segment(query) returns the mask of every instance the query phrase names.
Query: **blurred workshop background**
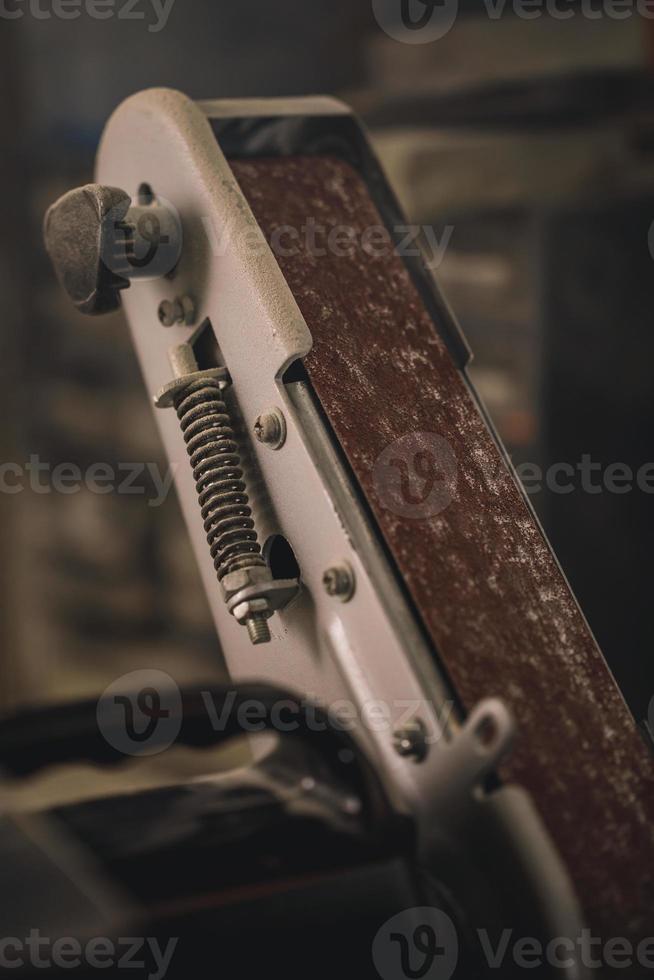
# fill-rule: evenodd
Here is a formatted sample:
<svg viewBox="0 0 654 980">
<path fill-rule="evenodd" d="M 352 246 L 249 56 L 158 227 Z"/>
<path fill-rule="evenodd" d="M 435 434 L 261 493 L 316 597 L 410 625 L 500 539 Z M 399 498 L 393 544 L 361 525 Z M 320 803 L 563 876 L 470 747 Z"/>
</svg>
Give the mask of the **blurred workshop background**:
<svg viewBox="0 0 654 980">
<path fill-rule="evenodd" d="M 590 458 L 603 469 L 617 461 L 636 469 L 653 460 L 654 386 L 651 380 L 654 263 L 648 243 L 654 212 L 654 21 L 635 16 L 522 19 L 511 13 L 491 21 L 483 3 L 462 3 L 450 33 L 432 44 L 400 44 L 378 26 L 369 0 L 177 0 L 163 29 L 150 31 L 151 20 L 46 17 L 50 0 L 40 0 L 40 17 L 22 0 L 6 1 L 0 21 L 1 217 L 0 226 L 1 368 L 0 458 L 23 465 L 36 455 L 46 465 L 147 462 L 166 467 L 122 316 L 92 322 L 74 314 L 57 285 L 42 248 L 40 226 L 45 207 L 68 188 L 92 180 L 95 148 L 107 116 L 124 97 L 141 88 L 166 84 L 199 98 L 328 92 L 346 98 L 362 113 L 411 222 L 432 226 L 447 246 L 435 271 L 475 354 L 472 376 L 516 462 L 541 466 Z M 220 655 L 174 494 L 160 507 L 149 506 L 156 492 L 143 475 L 136 493 L 51 493 L 25 488 L 0 493 L 1 709 L 95 693 L 126 670 L 157 665 L 185 681 L 220 675 Z M 654 495 L 642 491 L 589 493 L 578 480 L 569 494 L 545 488 L 530 496 L 637 719 L 644 720 L 654 687 L 654 621 L 651 602 Z"/>
</svg>

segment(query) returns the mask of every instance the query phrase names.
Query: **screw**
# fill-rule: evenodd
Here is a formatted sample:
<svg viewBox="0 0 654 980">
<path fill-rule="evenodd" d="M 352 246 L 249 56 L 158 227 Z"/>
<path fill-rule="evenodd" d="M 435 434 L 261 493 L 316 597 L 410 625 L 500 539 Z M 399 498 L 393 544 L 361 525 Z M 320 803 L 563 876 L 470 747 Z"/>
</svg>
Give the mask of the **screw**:
<svg viewBox="0 0 654 980">
<path fill-rule="evenodd" d="M 325 590 L 329 596 L 340 599 L 340 601 L 345 602 L 349 601 L 353 596 L 355 589 L 355 579 L 353 570 L 348 563 L 344 562 L 337 566 L 333 566 L 326 570 L 323 576 L 323 583 Z"/>
<path fill-rule="evenodd" d="M 428 749 L 426 737 L 426 729 L 424 724 L 420 719 L 416 719 L 394 733 L 393 737 L 395 750 L 400 756 L 413 759 L 417 762 L 423 761 L 427 754 Z"/>
<path fill-rule="evenodd" d="M 160 321 L 163 326 L 168 327 L 178 324 L 192 325 L 195 320 L 195 307 L 192 299 L 188 295 L 181 298 L 176 298 L 173 300 L 163 300 L 160 304 L 158 310 L 158 316 Z"/>
<path fill-rule="evenodd" d="M 271 636 L 268 624 L 266 617 L 259 614 L 253 614 L 244 621 L 247 628 L 250 640 L 253 645 L 270 642 Z"/>
<path fill-rule="evenodd" d="M 286 438 L 286 422 L 283 414 L 279 409 L 273 408 L 259 415 L 254 424 L 254 432 L 258 441 L 276 450 L 282 447 Z"/>
</svg>

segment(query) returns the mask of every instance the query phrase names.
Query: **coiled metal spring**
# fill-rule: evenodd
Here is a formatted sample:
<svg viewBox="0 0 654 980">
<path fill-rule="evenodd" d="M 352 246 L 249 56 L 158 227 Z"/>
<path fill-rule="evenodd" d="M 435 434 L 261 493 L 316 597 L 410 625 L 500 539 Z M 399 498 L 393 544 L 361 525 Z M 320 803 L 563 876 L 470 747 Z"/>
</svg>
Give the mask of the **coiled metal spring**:
<svg viewBox="0 0 654 980">
<path fill-rule="evenodd" d="M 299 591 L 299 580 L 275 580 L 262 554 L 246 488 L 238 444 L 223 394 L 230 381 L 226 368 L 218 366 L 200 370 L 192 344 L 184 343 L 171 347 L 169 355 L 174 378 L 159 390 L 154 400 L 155 406 L 162 409 L 175 408 L 190 459 L 207 540 L 216 573 L 229 611 L 241 625 L 246 626 L 252 644 L 271 642 L 268 620 L 274 611 L 285 607 Z"/>
<path fill-rule="evenodd" d="M 175 397 L 174 404 L 189 454 L 210 551 L 219 581 L 229 573 L 243 569 L 267 565 L 263 559 L 244 481 L 238 445 L 235 440 L 230 416 L 223 398 L 221 382 L 210 378 L 193 381 Z"/>
</svg>

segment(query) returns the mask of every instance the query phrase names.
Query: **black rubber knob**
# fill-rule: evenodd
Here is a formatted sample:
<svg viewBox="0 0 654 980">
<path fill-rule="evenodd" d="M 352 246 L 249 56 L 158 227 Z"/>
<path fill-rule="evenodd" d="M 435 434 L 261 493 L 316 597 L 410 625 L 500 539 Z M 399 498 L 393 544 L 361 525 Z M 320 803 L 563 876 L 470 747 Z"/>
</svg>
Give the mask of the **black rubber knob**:
<svg viewBox="0 0 654 980">
<path fill-rule="evenodd" d="M 48 209 L 44 223 L 45 244 L 59 279 L 75 306 L 83 313 L 96 315 L 114 311 L 120 304 L 119 291 L 129 286 L 129 279 L 125 277 L 116 245 L 121 240 L 124 255 L 125 239 L 128 229 L 123 224 L 131 205 L 131 198 L 119 188 L 90 184 L 68 192 Z"/>
</svg>

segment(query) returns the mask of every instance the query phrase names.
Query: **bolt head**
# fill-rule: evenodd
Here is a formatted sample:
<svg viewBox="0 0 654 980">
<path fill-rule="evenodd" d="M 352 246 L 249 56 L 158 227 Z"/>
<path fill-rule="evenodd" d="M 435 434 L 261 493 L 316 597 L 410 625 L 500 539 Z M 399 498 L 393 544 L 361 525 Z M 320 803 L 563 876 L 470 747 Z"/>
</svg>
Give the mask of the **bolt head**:
<svg viewBox="0 0 654 980">
<path fill-rule="evenodd" d="M 427 754 L 428 748 L 426 736 L 426 729 L 424 724 L 420 719 L 416 719 L 394 733 L 393 741 L 395 750 L 400 756 L 413 759 L 416 763 L 423 761 Z"/>
<path fill-rule="evenodd" d="M 173 326 L 177 321 L 177 317 L 175 305 L 171 300 L 163 300 L 160 304 L 158 310 L 158 317 L 161 324 L 166 327 Z"/>
<path fill-rule="evenodd" d="M 188 296 L 171 300 L 163 300 L 160 304 L 158 310 L 158 317 L 162 325 L 166 327 L 170 327 L 176 324 L 192 325 L 195 320 L 195 306 L 192 299 Z"/>
<path fill-rule="evenodd" d="M 332 597 L 340 599 L 343 602 L 347 602 L 352 598 L 355 588 L 355 580 L 354 573 L 350 565 L 345 562 L 337 566 L 333 566 L 327 569 L 323 576 L 323 585 L 327 594 Z"/>
<path fill-rule="evenodd" d="M 254 433 L 257 440 L 275 450 L 280 449 L 284 444 L 286 437 L 286 422 L 282 412 L 278 409 L 274 408 L 259 415 L 254 424 Z"/>
</svg>

